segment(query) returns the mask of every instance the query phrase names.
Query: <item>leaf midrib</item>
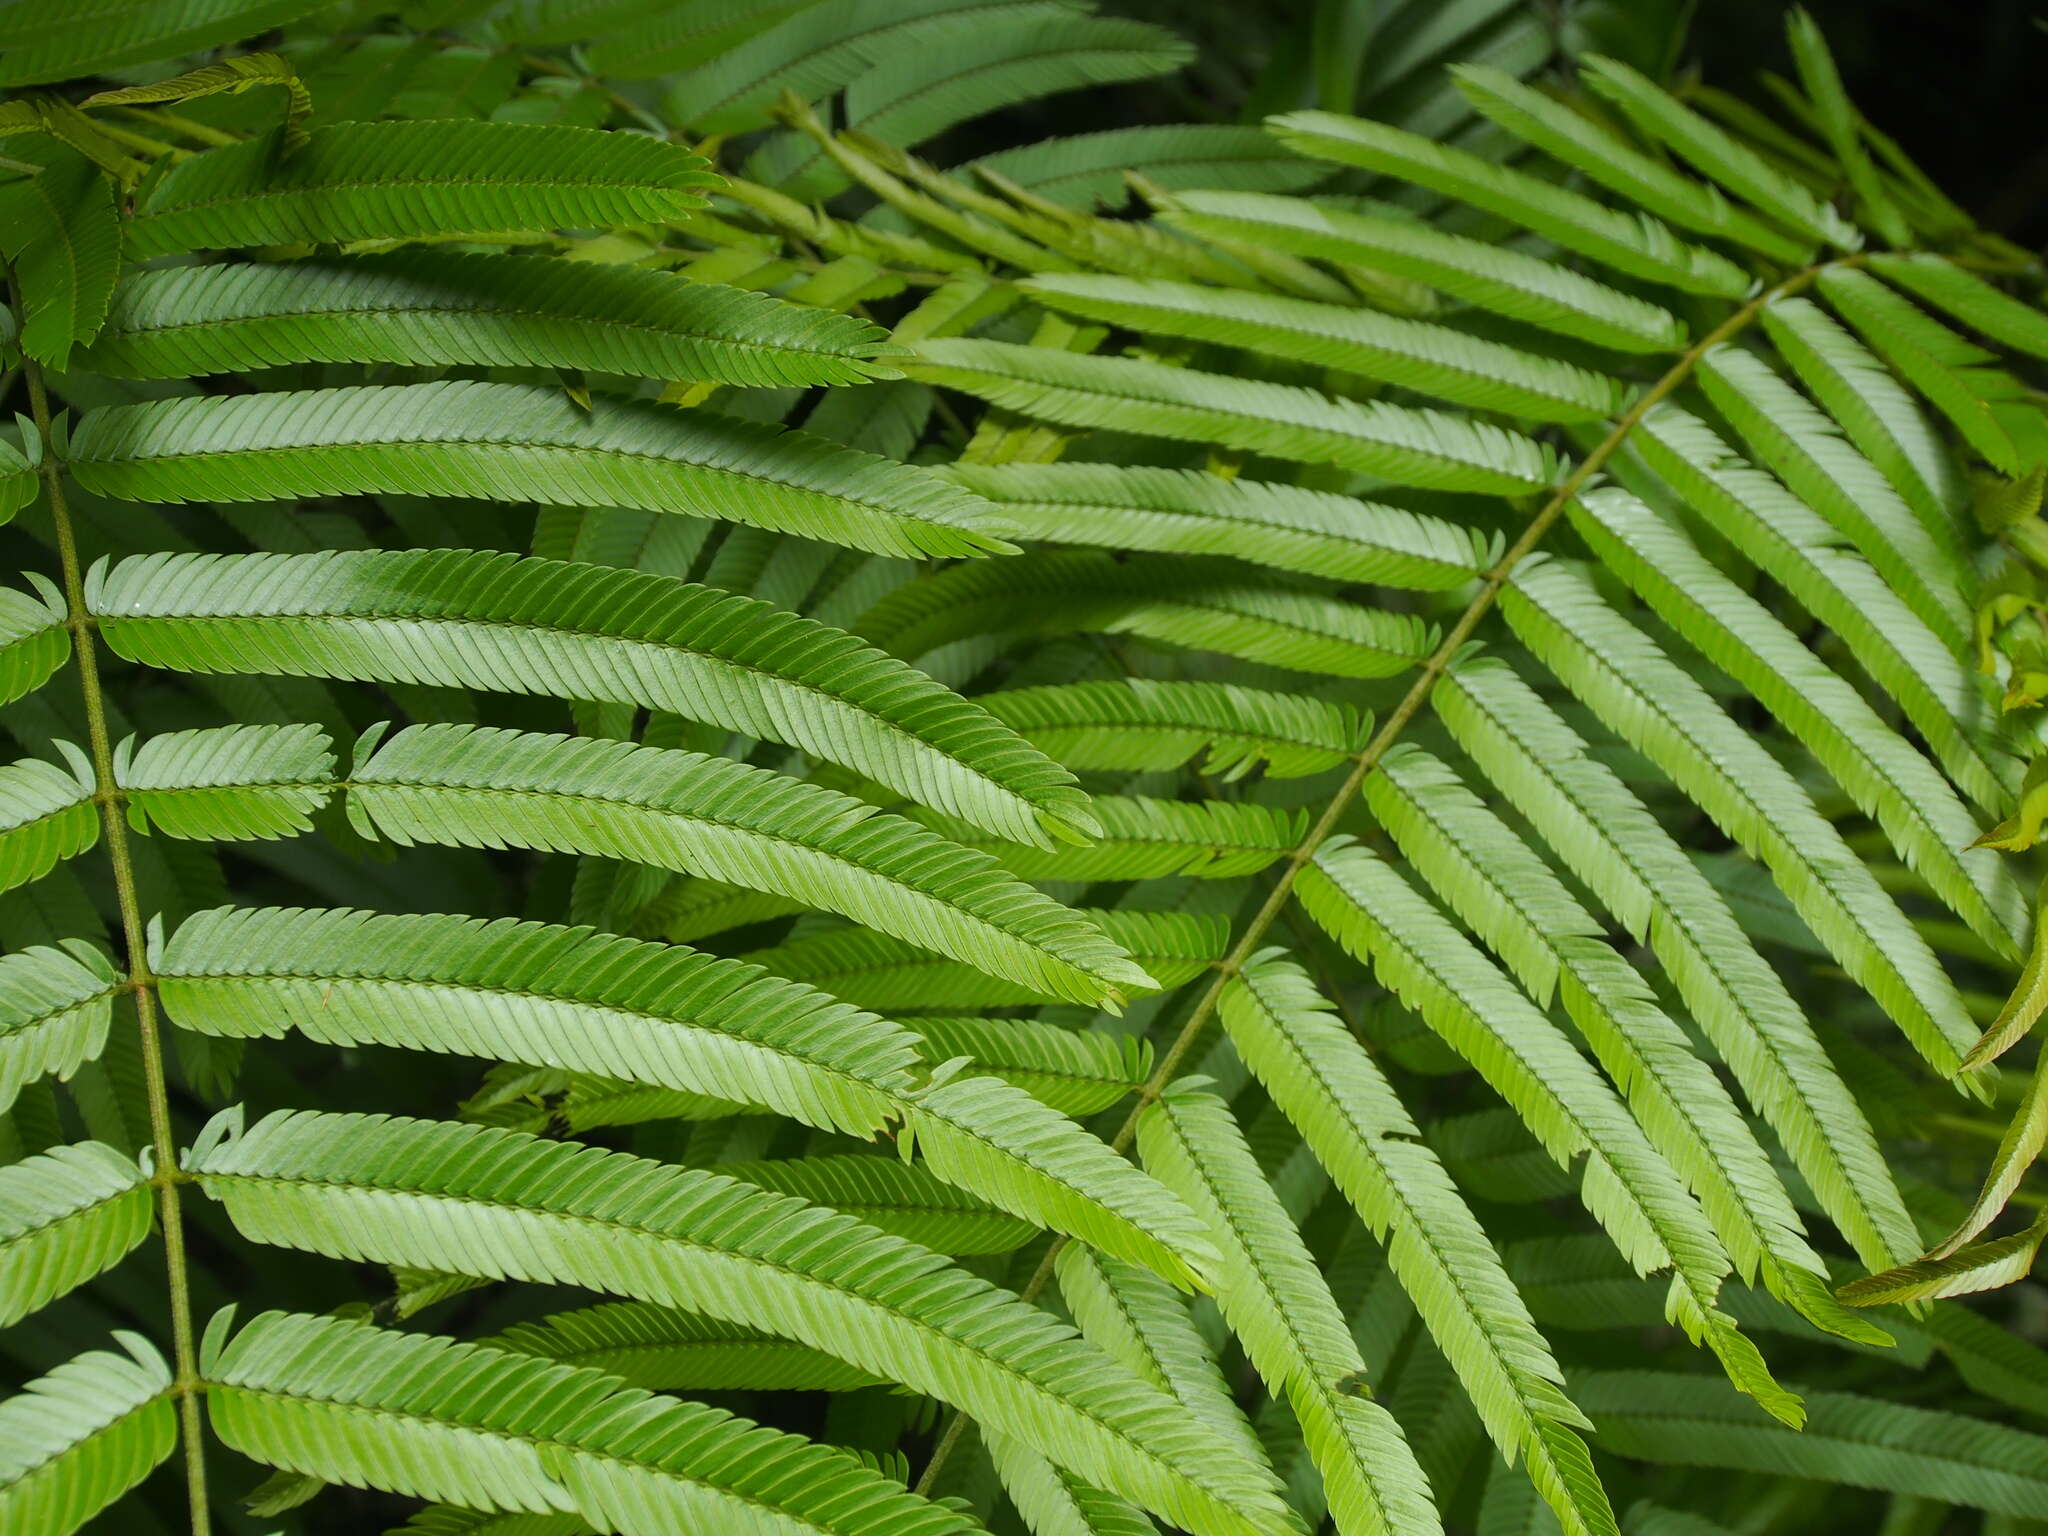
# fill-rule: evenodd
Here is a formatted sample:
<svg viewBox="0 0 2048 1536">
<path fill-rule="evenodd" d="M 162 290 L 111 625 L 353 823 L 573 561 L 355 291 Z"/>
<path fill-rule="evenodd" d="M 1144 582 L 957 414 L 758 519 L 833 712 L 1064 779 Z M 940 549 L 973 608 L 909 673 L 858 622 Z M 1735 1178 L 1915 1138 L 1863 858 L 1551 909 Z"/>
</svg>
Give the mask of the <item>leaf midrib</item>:
<svg viewBox="0 0 2048 1536">
<path fill-rule="evenodd" d="M 121 330 L 110 324 L 99 340 L 114 345 L 197 332 L 254 329 L 281 322 L 408 317 L 534 321 L 599 332 L 614 331 L 654 340 L 674 340 L 746 350 L 842 360 L 856 369 L 871 364 L 875 359 L 819 346 L 805 346 L 795 341 L 775 341 L 677 329 L 646 322 L 503 305 L 473 306 L 410 303 L 368 307 L 330 306 L 196 320 L 176 320 Z M 324 360 L 342 362 L 360 360 L 350 356 Z"/>
<path fill-rule="evenodd" d="M 206 971 L 158 971 L 157 980 L 173 983 L 256 983 L 351 984 L 365 988 L 415 989 L 511 998 L 567 1005 L 623 1020 L 642 1020 L 704 1034 L 769 1055 L 792 1058 L 820 1072 L 894 1099 L 911 1084 L 896 1085 L 860 1076 L 850 1068 L 828 1062 L 797 1049 L 737 1033 L 700 1020 L 688 1020 L 572 994 L 504 985 L 407 976 L 395 977 L 363 973 L 341 974 L 268 968 L 260 972 Z M 640 1079 L 619 1079 L 640 1088 L 681 1092 L 704 1092 Z M 581 1072 L 582 1068 L 558 1068 Z"/>
<path fill-rule="evenodd" d="M 392 612 L 231 613 L 187 614 L 165 611 L 139 614 L 125 611 L 98 615 L 102 628 L 123 625 L 217 626 L 228 627 L 239 625 L 432 626 L 459 632 L 472 628 L 522 635 L 566 638 L 609 646 L 681 653 L 746 676 L 764 685 L 789 689 L 852 711 L 898 741 L 941 758 L 1005 798 L 1020 802 L 1036 816 L 1041 803 L 1006 785 L 949 750 L 925 739 L 847 694 L 836 693 L 816 683 L 690 643 L 503 619 Z M 861 641 L 862 647 L 887 660 L 889 654 Z"/>
</svg>

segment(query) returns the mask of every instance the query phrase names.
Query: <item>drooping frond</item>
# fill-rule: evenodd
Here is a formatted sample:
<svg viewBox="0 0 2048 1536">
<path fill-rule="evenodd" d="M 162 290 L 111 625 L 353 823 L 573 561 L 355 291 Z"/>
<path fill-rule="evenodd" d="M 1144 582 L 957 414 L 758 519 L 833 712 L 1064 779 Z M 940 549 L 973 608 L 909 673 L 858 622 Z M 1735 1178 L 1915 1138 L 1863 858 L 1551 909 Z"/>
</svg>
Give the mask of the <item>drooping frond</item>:
<svg viewBox="0 0 2048 1536">
<path fill-rule="evenodd" d="M 134 273 L 117 291 L 106 323 L 80 361 L 119 378 L 183 378 L 310 362 L 559 367 L 670 381 L 706 380 L 745 386 L 854 384 L 894 371 L 875 362 L 881 332 L 865 321 L 747 291 L 635 268 L 538 258 L 523 259 L 421 250 L 270 265 L 200 265 Z"/>
<path fill-rule="evenodd" d="M 1217 1290 L 1217 1303 L 1265 1381 L 1292 1404 L 1324 1483 L 1339 1530 L 1349 1536 L 1422 1536 L 1442 1529 L 1426 1480 L 1392 1415 L 1361 1393 L 1365 1366 L 1314 1262 L 1221 1101 L 1199 1090 L 1172 1091 L 1145 1109 L 1138 1131 L 1144 1162 L 1206 1218 L 1224 1257 Z"/>
<path fill-rule="evenodd" d="M 606 397 L 581 410 L 565 393 L 540 386 L 445 380 L 439 383 L 199 397 L 109 408 L 87 414 L 75 435 L 70 468 L 90 491 L 121 500 L 234 502 L 384 492 L 579 506 L 623 506 L 725 519 L 886 554 L 979 555 L 1008 548 L 985 523 L 979 500 L 923 471 L 808 436 L 705 412 Z"/>
<path fill-rule="evenodd" d="M 291 1029 L 330 1044 L 372 1043 L 568 1069 L 759 1106 L 825 1129 L 870 1137 L 892 1119 L 918 1053 L 913 1037 L 880 1019 L 739 962 L 579 929 L 516 921 L 265 908 L 213 910 L 185 920 L 152 958 L 165 1008 L 182 1027 L 228 1038 L 278 1036 Z"/>
<path fill-rule="evenodd" d="M 1437 688 L 1434 706 L 1455 738 L 1561 856 L 1566 856 L 1622 927 L 1653 950 L 1697 1022 L 1761 1116 L 1775 1129 L 1818 1200 L 1866 1262 L 1883 1268 L 1917 1247 L 1917 1235 L 1862 1110 L 1829 1061 L 1809 1021 L 1704 875 L 1613 771 L 1502 661 L 1476 657 L 1451 670 Z"/>
<path fill-rule="evenodd" d="M 1608 488 L 1575 500 L 1572 522 L 1613 571 L 1631 584 L 1669 625 L 1712 662 L 1744 684 L 1810 750 L 1854 801 L 1882 826 L 1905 862 L 1924 876 L 1939 896 L 1997 951 L 2016 956 L 2028 916 L 2024 891 L 1993 851 L 1969 849 L 1982 828 L 1931 764 L 1886 724 L 1851 685 L 1823 663 L 1755 600 L 1719 572 L 1685 537 L 1627 493 Z"/>
<path fill-rule="evenodd" d="M 971 1521 L 909 1493 L 847 1454 L 756 1425 L 709 1406 L 651 1395 L 600 1373 L 510 1351 L 379 1329 L 346 1320 L 269 1312 L 250 1320 L 208 1366 L 208 1419 L 225 1443 L 262 1462 L 351 1486 L 379 1488 L 491 1510 L 576 1513 L 623 1536 L 647 1536 L 692 1525 L 766 1536 L 803 1531 L 846 1536 L 946 1536 L 973 1531 Z"/>
<path fill-rule="evenodd" d="M 1403 484 L 1429 488 L 1510 495 L 1541 488 L 1556 477 L 1555 456 L 1531 439 L 1448 413 L 1338 399 L 1307 388 L 1211 373 L 1158 363 L 980 340 L 935 340 L 922 343 L 908 369 L 917 377 L 979 396 L 1004 409 L 1066 426 L 1089 427 L 1111 418 L 1126 432 L 1229 447 L 1279 458 L 1336 465 Z"/>
<path fill-rule="evenodd" d="M 120 980 L 104 953 L 93 945 L 73 939 L 60 948 L 33 946 L 0 957 L 0 1113 L 11 1107 L 23 1087 L 47 1075 L 68 1079 L 82 1063 L 98 1058 L 106 1042 Z"/>
<path fill-rule="evenodd" d="M 102 1143 L 90 1142 L 59 1147 L 0 1168 L 0 1327 L 10 1325 L 109 1268 L 143 1241 L 152 1227 L 151 1190 L 137 1162 Z"/>
<path fill-rule="evenodd" d="M 1961 533 L 1954 515 L 1961 493 L 1960 476 L 1947 449 L 1899 380 L 1830 315 L 1807 298 L 1783 298 L 1766 305 L 1759 318 L 1774 347 L 1863 455 L 1879 469 L 1945 552 L 1961 547 Z"/>
<path fill-rule="evenodd" d="M 1698 376 L 1708 399 L 1734 426 L 1762 462 L 1783 478 L 1786 486 L 1859 550 L 1882 575 L 1895 600 L 1902 599 L 1953 650 L 1963 650 L 1971 634 L 1966 594 L 1975 587 L 1976 573 L 1917 521 L 1901 496 L 1824 414 L 1753 353 L 1732 346 L 1713 349 L 1702 357 Z M 1671 408 L 1662 408 L 1647 419 L 1639 443 L 1661 448 L 1726 486 L 1769 486 L 1768 478 L 1737 464 L 1718 441 Z M 1772 500 L 1788 501 L 1780 490 Z"/>
<path fill-rule="evenodd" d="M 144 1478 L 173 1452 L 177 1437 L 171 1369 L 154 1348 L 135 1334 L 116 1335 L 127 1354 L 96 1350 L 77 1357 L 26 1384 L 19 1394 L 0 1400 L 0 1520 L 12 1536 L 63 1536 L 79 1528 Z"/>
<path fill-rule="evenodd" d="M 702 205 L 704 192 L 720 183 L 700 157 L 680 145 L 641 135 L 605 134 L 560 125 L 424 121 L 340 123 L 314 130 L 297 150 L 283 154 L 282 131 L 205 151 L 174 165 L 148 188 L 123 228 L 127 252 L 136 258 L 207 249 L 385 239 L 445 238 L 455 232 L 483 233 L 597 227 L 674 218 Z"/>
<path fill-rule="evenodd" d="M 2011 477 L 2024 471 L 2019 450 L 1983 392 L 1972 387 L 1973 377 L 1994 355 L 1941 324 L 1900 294 L 1860 270 L 1832 268 L 1822 273 L 1817 285 L 1828 302 L 1871 349 L 1878 354 L 1994 468 Z"/>
<path fill-rule="evenodd" d="M 519 846 L 605 855 L 763 889 L 846 915 L 870 928 L 947 954 L 991 973 L 1077 1001 L 1116 1003 L 1124 987 L 1150 987 L 1151 979 L 1088 923 L 1001 873 L 991 860 L 846 796 L 719 758 L 625 743 L 457 726 L 413 726 L 358 754 L 347 804 L 361 830 L 404 844 L 423 842 L 474 847 Z"/>
<path fill-rule="evenodd" d="M 1734 543 L 1842 638 L 1862 665 L 1900 705 L 1958 783 L 1981 805 L 2001 806 L 2013 775 L 1982 683 L 1957 660 L 1969 630 L 1949 608 L 1961 608 L 1957 587 L 1939 580 L 1940 554 L 1929 546 L 1911 557 L 1916 581 L 1945 590 L 1946 598 L 1909 607 L 1910 583 L 1878 575 L 1866 561 L 1840 548 L 1837 534 L 1774 479 L 1728 456 L 1725 445 L 1698 421 L 1667 405 L 1651 412 L 1635 436 L 1636 451 L 1710 526 Z M 1818 428 L 1800 434 L 1802 449 L 1825 453 L 1828 439 Z M 1928 544 L 1921 527 L 1900 503 L 1899 513 L 1920 544 Z M 1876 486 L 1857 491 L 1858 505 L 1878 507 Z M 1772 419 L 1799 422 L 1799 413 L 1781 404 Z"/>
<path fill-rule="evenodd" d="M 1479 1224 L 1380 1071 L 1295 963 L 1268 951 L 1231 982 L 1218 1012 L 1237 1050 L 1386 1249 L 1391 1265 L 1504 1456 L 1526 1461 L 1530 1477 L 1560 1517 L 1585 1531 L 1612 1526 L 1584 1445 L 1573 1432 L 1588 1425 L 1563 1392 L 1563 1375 Z"/>
<path fill-rule="evenodd" d="M 1759 853 L 1814 933 L 1882 1004 L 1937 1070 L 1951 1071 L 1975 1035 L 1958 995 L 1922 938 L 1789 773 L 1641 632 L 1599 598 L 1583 575 L 1553 562 L 1523 567 L 1503 594 L 1503 611 L 1525 644 L 1612 729 L 1650 758 L 1741 846 Z"/>
<path fill-rule="evenodd" d="M 1580 1198 L 1640 1274 L 1671 1265 L 1699 1320 L 1710 1312 L 1730 1261 L 1700 1210 L 1617 1096 L 1564 1035 L 1391 866 L 1359 846 L 1332 839 L 1319 851 L 1298 887 L 1304 906 L 1347 949 L 1372 965 L 1382 981 L 1492 1084 L 1561 1167 L 1587 1153 Z"/>
<path fill-rule="evenodd" d="M 638 705 L 789 743 L 998 834 L 1039 843 L 1047 827 L 1089 832 L 1086 800 L 1061 771 L 965 700 L 843 633 L 749 599 L 651 574 L 492 553 L 437 551 L 322 551 L 311 555 L 143 555 L 91 573 L 86 598 L 111 649 L 148 666 L 195 672 L 260 672 L 522 692 Z"/>
<path fill-rule="evenodd" d="M 1020 537 L 1080 545 L 1200 556 L 1218 555 L 1321 577 L 1430 591 L 1452 589 L 1475 577 L 1498 556 L 1497 542 L 1447 522 L 1399 508 L 1294 486 L 1193 472 L 1077 463 L 980 465 L 952 465 L 948 476 L 1000 508 Z"/>
<path fill-rule="evenodd" d="M 1607 945 L 1605 933 L 1545 863 L 1442 762 L 1406 743 L 1388 754 L 1366 789 L 1367 804 L 1420 875 L 1499 957 L 1539 1008 L 1559 998 L 1612 1081 L 1621 1087 L 1648 1138 L 1692 1189 L 1740 1273 L 1752 1277 L 1761 1264 L 1768 1285 L 1823 1325 L 1836 1322 L 1839 1310 L 1827 1302 L 1828 1270 L 1809 1244 L 1790 1197 L 1725 1089 L 1656 1002 L 1645 980 Z M 1722 1322 L 1709 1317 L 1714 1337 L 1725 1339 Z"/>
<path fill-rule="evenodd" d="M 718 1175 L 493 1129 L 366 1116 L 281 1113 L 192 1157 L 191 1171 L 250 1238 L 354 1258 L 541 1281 L 569 1281 L 766 1330 L 813 1346 L 874 1374 L 951 1401 L 1096 1482 L 1164 1513 L 1200 1536 L 1260 1536 L 1273 1505 L 1155 1390 L 1127 1382 L 1067 1329 L 922 1249 L 843 1217 Z"/>
</svg>

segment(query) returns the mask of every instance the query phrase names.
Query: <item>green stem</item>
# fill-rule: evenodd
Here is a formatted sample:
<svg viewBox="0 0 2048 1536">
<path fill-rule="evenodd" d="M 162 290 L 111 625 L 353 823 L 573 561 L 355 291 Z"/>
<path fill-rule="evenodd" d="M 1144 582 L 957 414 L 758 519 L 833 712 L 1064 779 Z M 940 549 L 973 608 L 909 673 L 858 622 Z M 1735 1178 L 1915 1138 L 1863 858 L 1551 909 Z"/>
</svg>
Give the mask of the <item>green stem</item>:
<svg viewBox="0 0 2048 1536">
<path fill-rule="evenodd" d="M 134 107 L 116 108 L 124 118 L 134 121 L 169 128 L 195 141 L 211 147 L 223 147 L 243 141 L 240 136 L 171 112 L 163 108 L 145 109 Z M 104 117 L 95 119 L 104 128 Z"/>
<path fill-rule="evenodd" d="M 176 158 L 188 157 L 193 151 L 135 131 L 123 128 L 101 116 L 93 120 L 93 126 L 102 134 L 124 147 L 137 150 L 154 158 L 169 156 Z"/>
<path fill-rule="evenodd" d="M 2003 532 L 2007 542 L 2026 559 L 2038 566 L 2048 569 L 2048 525 L 2035 516 L 2013 524 Z"/>
<path fill-rule="evenodd" d="M 40 471 L 54 529 L 67 608 L 66 626 L 72 637 L 107 850 L 112 869 L 128 969 L 128 981 L 139 1027 L 154 1167 L 152 1177 L 168 1275 L 175 1375 L 193 1536 L 209 1536 L 210 1524 L 200 1409 L 197 1355 L 191 1310 L 179 1174 L 153 977 L 148 970 L 147 937 L 128 840 L 128 828 L 115 787 L 109 726 L 99 669 L 97 632 L 86 606 L 75 532 L 64 493 L 62 469 L 51 450 L 52 416 L 40 366 L 30 359 L 22 365 L 33 417 L 44 450 Z"/>
<path fill-rule="evenodd" d="M 1137 1101 L 1110 1144 L 1120 1154 L 1133 1145 L 1144 1111 L 1162 1095 L 1216 1011 L 1225 988 L 1251 958 L 1288 905 L 1301 872 L 1334 831 L 1364 783 L 1423 708 L 1439 680 L 1494 606 L 1515 571 L 1565 514 L 1571 502 L 1603 468 L 1649 411 L 1688 381 L 1704 354 L 1744 331 L 1770 303 L 1805 290 L 1827 269 L 1862 265 L 1862 257 L 1850 257 L 1803 269 L 1757 294 L 1681 354 L 1664 375 L 1649 386 L 1546 499 L 1511 547 L 1482 577 L 1479 589 L 1423 666 L 1406 694 L 1352 763 L 1352 768 L 1304 838 L 1287 857 L 1275 885 L 1224 959 L 1214 969 L 1209 984 L 1146 1083 L 1137 1092 Z M 921 1477 L 917 1491 L 929 1494 L 964 1428 L 964 1415 L 956 1414 Z M 1050 1281 L 1064 1237 L 1056 1239 L 1019 1295 L 1027 1302 L 1036 1298 Z"/>
</svg>

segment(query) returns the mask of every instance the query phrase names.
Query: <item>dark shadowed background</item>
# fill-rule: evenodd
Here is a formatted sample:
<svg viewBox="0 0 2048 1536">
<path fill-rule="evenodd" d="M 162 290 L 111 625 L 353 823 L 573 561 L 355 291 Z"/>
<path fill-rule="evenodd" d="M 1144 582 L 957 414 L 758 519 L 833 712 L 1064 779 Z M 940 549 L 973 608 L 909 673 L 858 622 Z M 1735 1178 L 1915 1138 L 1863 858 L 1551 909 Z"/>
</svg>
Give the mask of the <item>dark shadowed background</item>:
<svg viewBox="0 0 2048 1536">
<path fill-rule="evenodd" d="M 1867 115 L 1890 131 L 1945 189 L 1989 226 L 2033 248 L 2048 243 L 2048 32 L 2040 25 L 2048 10 L 2040 0 L 1808 0 L 1808 8 L 1824 28 L 1851 92 Z M 1790 73 L 1782 25 L 1783 5 L 1752 0 L 1704 0 L 1693 19 L 1687 53 L 1709 79 L 1762 100 L 1744 81 L 1760 64 Z"/>
<path fill-rule="evenodd" d="M 2048 244 L 2048 29 L 2048 0 L 1807 0 L 1807 7 L 1823 25 L 1850 91 L 1867 115 L 1895 136 L 1941 186 L 1989 226 L 2033 248 Z M 1308 0 L 1108 0 L 1104 8 L 1170 26 L 1199 45 L 1200 62 L 1172 82 L 1060 99 L 1019 114 L 1039 132 L 1071 132 L 1116 124 L 1084 120 L 1091 109 L 1129 111 L 1134 100 L 1153 93 L 1160 117 L 1236 118 L 1253 106 L 1278 57 L 1305 49 L 1318 7 Z M 1785 42 L 1783 0 L 1579 0 L 1546 8 L 1554 18 L 1574 17 L 1604 51 L 1621 52 L 1654 71 L 1658 39 L 1683 31 L 1673 49 L 1679 66 L 1769 109 L 1773 98 L 1756 80 L 1760 69 L 1792 74 Z M 1001 120 L 989 119 L 981 131 L 1002 133 Z"/>
</svg>

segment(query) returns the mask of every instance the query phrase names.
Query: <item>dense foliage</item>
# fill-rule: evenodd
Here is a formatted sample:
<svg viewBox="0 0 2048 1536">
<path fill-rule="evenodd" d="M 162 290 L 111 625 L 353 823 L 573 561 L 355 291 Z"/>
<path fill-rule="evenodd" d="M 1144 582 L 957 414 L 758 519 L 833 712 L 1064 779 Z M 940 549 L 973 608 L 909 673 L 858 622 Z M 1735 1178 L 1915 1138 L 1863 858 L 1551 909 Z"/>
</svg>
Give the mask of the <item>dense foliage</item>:
<svg viewBox="0 0 2048 1536">
<path fill-rule="evenodd" d="M 10 282 L 0 503 L 19 574 L 0 599 L 0 1207 L 0 1529 L 791 1536 L 1922 1533 L 2048 1529 L 2048 1376 L 2026 1175 L 2048 1132 L 2030 1032 L 2048 997 L 2029 884 L 2048 807 L 2048 450 L 2040 264 L 1979 228 L 1850 103 L 1818 29 L 1794 11 L 1778 114 L 1677 77 L 1677 8 L 1325 2 L 1258 78 L 1245 123 L 1153 121 L 1033 141 L 1006 132 L 1076 101 L 1169 102 L 1198 53 L 1172 30 L 1064 0 L 103 0 L 0 11 L 0 249 Z"/>
</svg>

